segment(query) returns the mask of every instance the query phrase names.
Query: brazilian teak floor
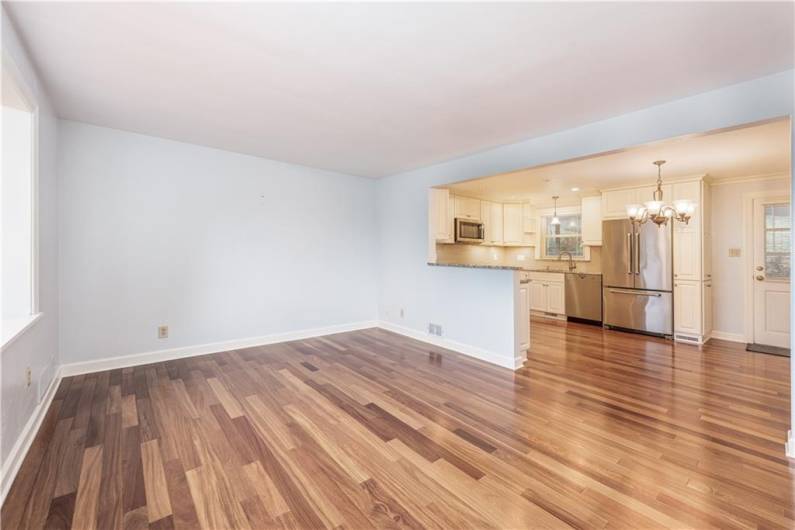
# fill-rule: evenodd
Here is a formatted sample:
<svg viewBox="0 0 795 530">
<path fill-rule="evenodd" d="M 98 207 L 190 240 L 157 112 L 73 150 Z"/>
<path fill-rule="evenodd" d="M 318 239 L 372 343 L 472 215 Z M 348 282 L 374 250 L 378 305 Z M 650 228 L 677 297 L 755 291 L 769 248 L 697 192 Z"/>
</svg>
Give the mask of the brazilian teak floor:
<svg viewBox="0 0 795 530">
<path fill-rule="evenodd" d="M 533 347 L 525 367 L 515 373 L 382 330 L 374 329 L 72 377 L 64 379 L 2 509 L 3 528 L 153 529 L 366 528 L 376 527 L 479 528 L 793 528 L 793 469 L 783 450 L 789 415 L 789 359 L 746 352 L 738 345 L 716 340 L 702 348 L 575 324 L 533 320 Z"/>
</svg>

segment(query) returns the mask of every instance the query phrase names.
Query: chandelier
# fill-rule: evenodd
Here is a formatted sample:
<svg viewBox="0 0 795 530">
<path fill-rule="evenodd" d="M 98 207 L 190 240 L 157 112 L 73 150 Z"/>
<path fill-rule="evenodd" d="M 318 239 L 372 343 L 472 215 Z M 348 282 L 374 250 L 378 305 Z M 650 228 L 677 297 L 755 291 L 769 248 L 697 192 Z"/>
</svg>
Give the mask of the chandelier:
<svg viewBox="0 0 795 530">
<path fill-rule="evenodd" d="M 632 204 L 626 206 L 627 216 L 633 223 L 642 224 L 651 221 L 661 227 L 667 225 L 669 219 L 674 219 L 687 225 L 695 209 L 695 204 L 689 200 L 680 200 L 674 201 L 673 205 L 668 205 L 663 202 L 661 167 L 666 161 L 664 160 L 659 160 L 652 163 L 658 167 L 657 188 L 653 194 L 653 200 L 644 203 L 644 205 Z"/>
</svg>

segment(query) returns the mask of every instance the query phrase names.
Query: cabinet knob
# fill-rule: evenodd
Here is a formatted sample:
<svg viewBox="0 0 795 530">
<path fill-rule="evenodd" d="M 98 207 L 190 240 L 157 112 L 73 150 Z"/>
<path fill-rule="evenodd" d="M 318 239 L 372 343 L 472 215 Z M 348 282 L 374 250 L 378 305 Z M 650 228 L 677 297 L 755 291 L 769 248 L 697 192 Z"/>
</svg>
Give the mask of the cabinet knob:
<svg viewBox="0 0 795 530">
<path fill-rule="evenodd" d="M 765 277 L 762 275 L 757 275 L 756 278 L 757 281 L 764 281 Z"/>
</svg>

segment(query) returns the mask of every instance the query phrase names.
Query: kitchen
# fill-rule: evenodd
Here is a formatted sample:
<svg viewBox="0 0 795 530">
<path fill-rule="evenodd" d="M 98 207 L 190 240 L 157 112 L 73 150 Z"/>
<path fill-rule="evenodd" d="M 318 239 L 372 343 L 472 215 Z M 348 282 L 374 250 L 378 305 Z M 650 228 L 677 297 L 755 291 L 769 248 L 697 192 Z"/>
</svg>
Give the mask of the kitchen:
<svg viewBox="0 0 795 530">
<path fill-rule="evenodd" d="M 537 326 L 551 319 L 658 336 L 700 346 L 713 338 L 746 343 L 771 353 L 788 354 L 789 332 L 789 155 L 788 120 L 775 120 L 740 128 L 675 139 L 585 158 L 452 184 L 429 191 L 429 265 L 510 268 L 518 272 L 520 299 L 525 297 L 519 318 Z M 722 199 L 717 208 L 713 206 L 714 196 Z"/>
</svg>

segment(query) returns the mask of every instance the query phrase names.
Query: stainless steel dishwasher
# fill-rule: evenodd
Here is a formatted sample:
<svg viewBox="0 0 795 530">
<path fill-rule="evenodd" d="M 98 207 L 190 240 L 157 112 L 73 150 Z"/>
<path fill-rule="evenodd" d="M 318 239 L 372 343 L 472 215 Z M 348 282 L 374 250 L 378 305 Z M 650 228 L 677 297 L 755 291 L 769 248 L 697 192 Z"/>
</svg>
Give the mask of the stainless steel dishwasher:
<svg viewBox="0 0 795 530">
<path fill-rule="evenodd" d="M 598 322 L 602 322 L 602 278 L 600 274 L 589 274 L 573 272 L 565 273 L 565 305 L 567 317 Z"/>
</svg>

